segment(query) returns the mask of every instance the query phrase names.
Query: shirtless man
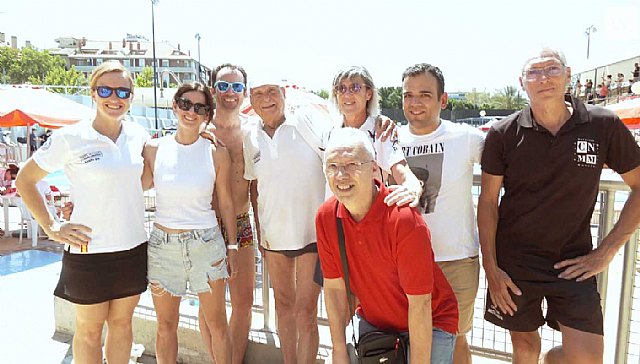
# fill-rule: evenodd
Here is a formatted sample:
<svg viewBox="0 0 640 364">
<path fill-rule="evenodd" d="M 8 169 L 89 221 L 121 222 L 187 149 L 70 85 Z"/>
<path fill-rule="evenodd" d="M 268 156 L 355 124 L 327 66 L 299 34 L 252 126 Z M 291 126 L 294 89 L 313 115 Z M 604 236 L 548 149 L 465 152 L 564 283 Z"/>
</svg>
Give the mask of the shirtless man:
<svg viewBox="0 0 640 364">
<path fill-rule="evenodd" d="M 233 363 L 238 364 L 243 362 L 248 340 L 248 334 L 250 329 L 255 277 L 255 254 L 253 234 L 248 212 L 249 208 L 249 196 L 255 196 L 256 190 L 255 182 L 251 183 L 244 179 L 243 141 L 245 130 L 243 124 L 247 121 L 239 114 L 240 107 L 247 94 L 247 76 L 245 71 L 242 67 L 230 64 L 222 64 L 212 71 L 211 79 L 214 87 L 212 91 L 216 105 L 215 115 L 212 121 L 213 127 L 207 124 L 207 130 L 213 133 L 218 140 L 228 148 L 231 159 L 231 187 L 234 205 L 237 218 L 237 238 L 239 250 L 237 255 L 238 273 L 229 283 L 231 296 L 232 313 L 230 321 L 230 333 L 232 341 Z M 200 311 L 199 315 L 200 329 L 205 343 L 210 343 L 210 333 Z M 211 345 L 206 346 L 212 359 Z M 214 200 L 214 209 L 217 209 L 217 201 Z M 227 238 L 225 229 L 221 229 Z"/>
</svg>

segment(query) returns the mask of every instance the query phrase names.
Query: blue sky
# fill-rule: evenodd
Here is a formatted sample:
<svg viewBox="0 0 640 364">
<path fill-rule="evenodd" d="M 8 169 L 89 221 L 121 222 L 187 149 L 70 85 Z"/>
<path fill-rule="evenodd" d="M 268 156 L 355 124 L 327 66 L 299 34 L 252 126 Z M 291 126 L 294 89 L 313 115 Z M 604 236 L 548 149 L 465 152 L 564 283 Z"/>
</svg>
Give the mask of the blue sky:
<svg viewBox="0 0 640 364">
<path fill-rule="evenodd" d="M 574 72 L 611 62 L 640 55 L 640 2 L 628 0 L 542 0 L 529 2 L 464 0 L 435 2 L 426 0 L 327 0 L 323 1 L 279 0 L 214 1 L 210 0 L 161 0 L 156 7 L 156 40 L 167 40 L 197 55 L 196 32 L 201 34 L 201 60 L 209 67 L 227 61 L 243 65 L 251 77 L 278 76 L 312 89 L 328 89 L 334 76 L 341 67 L 357 64 L 368 68 L 378 86 L 399 86 L 402 71 L 409 65 L 419 62 L 428 62 L 439 66 L 444 72 L 447 91 L 493 91 L 506 85 L 516 85 L 523 60 L 543 46 L 551 46 L 564 51 Z M 4 1 L 0 8 L 0 32 L 18 36 L 19 46 L 29 39 L 38 48 L 55 47 L 54 39 L 60 36 L 72 36 L 100 40 L 122 39 L 128 33 L 139 34 L 151 39 L 151 0 L 74 0 L 58 1 L 22 0 Z M 592 24 L 599 30 L 591 36 L 590 61 L 586 60 L 587 37 L 583 33 Z"/>
</svg>

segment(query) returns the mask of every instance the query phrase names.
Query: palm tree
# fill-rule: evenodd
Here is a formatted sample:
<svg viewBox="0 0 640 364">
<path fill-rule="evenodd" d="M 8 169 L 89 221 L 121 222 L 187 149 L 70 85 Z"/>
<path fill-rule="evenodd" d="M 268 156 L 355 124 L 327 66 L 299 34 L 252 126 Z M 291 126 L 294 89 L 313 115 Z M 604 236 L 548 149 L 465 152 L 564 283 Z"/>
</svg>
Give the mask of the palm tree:
<svg viewBox="0 0 640 364">
<path fill-rule="evenodd" d="M 522 95 L 520 91 L 517 87 L 513 86 L 506 86 L 501 90 L 497 91 L 497 92 L 492 98 L 492 102 L 497 109 L 519 110 L 525 107 L 527 103 L 527 101 Z"/>
</svg>

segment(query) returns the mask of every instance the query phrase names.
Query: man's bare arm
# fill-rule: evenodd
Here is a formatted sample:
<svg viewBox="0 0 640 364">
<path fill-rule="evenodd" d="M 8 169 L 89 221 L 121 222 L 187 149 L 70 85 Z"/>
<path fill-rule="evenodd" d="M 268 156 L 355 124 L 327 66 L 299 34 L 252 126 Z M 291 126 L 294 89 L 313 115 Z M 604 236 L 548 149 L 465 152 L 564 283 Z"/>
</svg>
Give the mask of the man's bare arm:
<svg viewBox="0 0 640 364">
<path fill-rule="evenodd" d="M 481 191 L 478 203 L 478 214 L 477 218 L 483 263 L 493 304 L 497 305 L 501 311 L 512 316 L 518 310 L 509 293 L 509 289 L 517 295 L 521 294 L 519 288 L 515 285 L 507 274 L 498 267 L 496 256 L 495 243 L 498 220 L 498 203 L 503 177 L 482 172 L 482 179 Z"/>
<path fill-rule="evenodd" d="M 384 202 L 389 206 L 396 204 L 396 205 L 401 206 L 408 204 L 412 207 L 417 207 L 419 203 L 419 199 L 422 193 L 422 187 L 420 182 L 410 169 L 406 161 L 402 160 L 391 167 L 391 174 L 394 180 L 401 185 L 390 186 L 391 193 L 385 198 Z"/>
<path fill-rule="evenodd" d="M 347 352 L 345 330 L 350 319 L 345 281 L 341 278 L 329 279 L 324 278 L 324 293 L 328 319 L 333 348 L 332 357 L 333 355 L 333 363 L 338 364 L 349 364 L 349 358 Z"/>
<path fill-rule="evenodd" d="M 631 191 L 623 207 L 618 220 L 612 229 L 597 248 L 586 255 L 575 258 L 562 261 L 555 264 L 553 268 L 560 269 L 565 268 L 559 277 L 569 280 L 574 279 L 581 281 L 585 280 L 601 272 L 606 269 L 620 247 L 625 244 L 636 229 L 640 220 L 640 166 L 628 172 L 621 175 L 626 184 L 630 187 Z"/>
<path fill-rule="evenodd" d="M 432 334 L 433 327 L 432 325 L 431 294 L 423 295 L 407 295 L 409 306 L 408 317 L 409 323 L 410 357 L 410 362 L 415 363 L 429 363 L 431 358 Z"/>
</svg>

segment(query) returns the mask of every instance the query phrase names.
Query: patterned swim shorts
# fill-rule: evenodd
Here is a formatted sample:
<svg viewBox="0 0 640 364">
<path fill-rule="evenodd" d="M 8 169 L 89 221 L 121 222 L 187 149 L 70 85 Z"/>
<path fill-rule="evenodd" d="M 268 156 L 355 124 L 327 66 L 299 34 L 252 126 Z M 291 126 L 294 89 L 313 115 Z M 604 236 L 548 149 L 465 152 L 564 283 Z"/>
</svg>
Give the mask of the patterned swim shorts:
<svg viewBox="0 0 640 364">
<path fill-rule="evenodd" d="M 236 217 L 237 225 L 237 243 L 239 248 L 243 248 L 253 246 L 254 242 L 253 231 L 248 212 L 244 212 Z M 227 232 L 221 219 L 219 217 L 218 222 L 222 232 L 225 242 L 228 242 Z"/>
</svg>

